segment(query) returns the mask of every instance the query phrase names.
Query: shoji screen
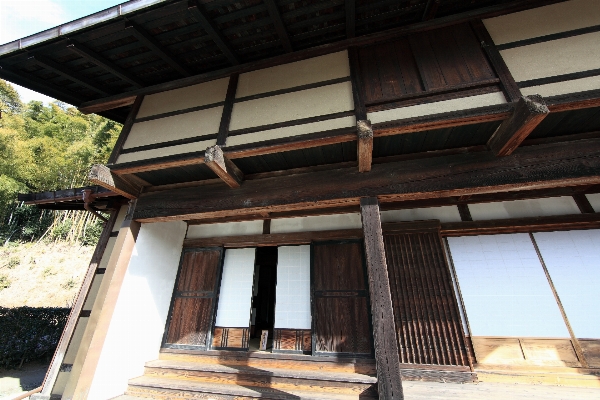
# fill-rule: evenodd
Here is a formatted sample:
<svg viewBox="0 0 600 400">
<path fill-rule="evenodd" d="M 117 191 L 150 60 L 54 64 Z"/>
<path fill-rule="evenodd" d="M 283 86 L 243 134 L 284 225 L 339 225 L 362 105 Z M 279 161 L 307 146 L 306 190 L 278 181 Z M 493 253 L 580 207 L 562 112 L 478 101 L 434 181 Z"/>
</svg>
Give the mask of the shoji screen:
<svg viewBox="0 0 600 400">
<path fill-rule="evenodd" d="M 255 255 L 255 248 L 248 248 L 244 249 L 226 249 L 225 254 L 216 320 L 212 344 L 213 348 L 248 348 L 249 330 Z"/>
<path fill-rule="evenodd" d="M 534 236 L 543 259 L 545 263 L 575 335 L 580 338 L 600 338 L 600 230 L 576 230 L 572 231 L 535 233 Z"/>
<path fill-rule="evenodd" d="M 527 233 L 492 235 L 448 238 L 451 254 L 456 271 L 472 335 L 477 336 L 555 337 L 570 337 L 567 330 L 534 247 Z"/>
</svg>

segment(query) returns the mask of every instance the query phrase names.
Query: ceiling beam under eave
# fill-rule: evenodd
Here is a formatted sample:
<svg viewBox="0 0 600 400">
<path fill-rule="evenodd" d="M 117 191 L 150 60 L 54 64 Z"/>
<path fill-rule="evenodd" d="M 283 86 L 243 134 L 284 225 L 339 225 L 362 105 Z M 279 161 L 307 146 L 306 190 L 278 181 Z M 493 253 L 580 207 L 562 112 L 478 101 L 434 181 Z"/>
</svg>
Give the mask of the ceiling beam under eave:
<svg viewBox="0 0 600 400">
<path fill-rule="evenodd" d="M 128 20 L 128 25 L 126 29 L 132 32 L 133 36 L 140 42 L 142 43 L 180 74 L 185 77 L 188 77 L 192 75 L 189 70 L 182 65 L 173 56 L 169 54 L 168 50 L 153 37 L 141 26 L 130 20 Z"/>
<path fill-rule="evenodd" d="M 355 37 L 356 23 L 356 5 L 355 0 L 345 0 L 346 22 L 346 38 L 349 39 Z"/>
<path fill-rule="evenodd" d="M 143 87 L 143 83 L 119 66 L 92 50 L 78 43 L 72 43 L 66 46 L 66 47 L 80 56 L 95 64 L 123 80 L 129 83 L 136 88 L 140 88 Z"/>
<path fill-rule="evenodd" d="M 121 195 L 129 199 L 134 199 L 138 197 L 142 188 L 132 185 L 130 182 L 115 174 L 107 167 L 105 165 L 95 164 L 92 167 L 88 175 L 89 180 L 94 184 L 101 186 L 113 192 Z"/>
<path fill-rule="evenodd" d="M 281 42 L 286 52 L 292 52 L 293 48 L 288 34 L 286 30 L 279 10 L 275 0 L 264 0 L 267 6 L 269 14 L 274 23 L 275 28 Z"/>
<path fill-rule="evenodd" d="M 426 4 L 422 19 L 422 21 L 427 21 L 433 19 L 434 19 L 438 9 L 441 2 L 441 0 L 428 0 Z"/>
<path fill-rule="evenodd" d="M 231 188 L 239 188 L 244 178 L 243 172 L 222 152 L 221 146 L 215 145 L 214 146 L 208 147 L 205 152 L 205 164 L 220 178 Z"/>
<path fill-rule="evenodd" d="M 39 54 L 34 54 L 31 58 L 39 65 L 64 77 L 87 88 L 104 96 L 111 95 L 98 83 L 96 83 L 87 78 L 81 76 L 73 71 L 69 71 L 66 67 L 54 61 L 49 57 Z"/>
<path fill-rule="evenodd" d="M 238 57 L 232 50 L 225 37 L 200 4 L 196 0 L 192 0 L 188 9 L 201 25 L 202 27 L 213 40 L 222 52 L 228 59 L 231 64 L 236 65 L 240 64 Z"/>
</svg>

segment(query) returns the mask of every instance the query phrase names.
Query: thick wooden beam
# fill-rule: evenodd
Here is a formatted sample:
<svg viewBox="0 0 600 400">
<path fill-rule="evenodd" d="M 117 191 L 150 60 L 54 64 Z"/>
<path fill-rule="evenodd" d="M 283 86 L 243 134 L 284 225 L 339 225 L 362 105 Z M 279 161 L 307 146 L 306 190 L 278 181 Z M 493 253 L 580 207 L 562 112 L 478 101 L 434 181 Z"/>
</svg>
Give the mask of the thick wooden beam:
<svg viewBox="0 0 600 400">
<path fill-rule="evenodd" d="M 136 88 L 140 88 L 144 85 L 140 80 L 113 62 L 107 59 L 101 55 L 81 44 L 76 43 L 67 44 L 67 48 L 87 60 L 95 64 L 123 80 L 129 83 Z"/>
<path fill-rule="evenodd" d="M 357 156 L 359 172 L 366 172 L 371 170 L 373 147 L 373 130 L 370 121 L 366 120 L 359 120 L 357 123 L 357 135 L 358 139 L 357 148 Z"/>
<path fill-rule="evenodd" d="M 137 198 L 141 190 L 141 188 L 135 186 L 125 180 L 119 176 L 111 172 L 109 168 L 104 165 L 98 164 L 92 165 L 92 167 L 88 176 L 89 180 L 93 183 L 104 187 L 129 199 L 133 199 Z"/>
<path fill-rule="evenodd" d="M 224 103 L 219 129 L 217 136 L 217 140 L 216 144 L 219 146 L 225 146 L 229 132 L 229 129 L 235 97 L 237 89 L 239 77 L 239 74 L 232 74 L 229 78 L 228 88 L 226 93 L 225 104 Z"/>
<path fill-rule="evenodd" d="M 422 18 L 422 21 L 427 21 L 435 18 L 435 14 L 436 14 L 438 9 L 441 2 L 441 0 L 428 0 L 426 4 Z"/>
<path fill-rule="evenodd" d="M 553 96 L 546 99 L 546 101 L 551 112 L 561 112 L 575 110 L 600 106 L 600 89 L 586 91 Z"/>
<path fill-rule="evenodd" d="M 237 65 L 241 63 L 238 58 L 228 43 L 225 37 L 203 8 L 201 4 L 196 0 L 192 0 L 192 6 L 187 9 L 189 10 L 202 26 L 202 27 L 213 40 L 232 65 Z"/>
<path fill-rule="evenodd" d="M 593 207 L 584 193 L 577 193 L 579 194 L 574 194 L 572 197 L 581 212 L 586 214 L 591 213 L 595 213 L 595 211 Z"/>
<path fill-rule="evenodd" d="M 503 156 L 510 155 L 527 137 L 544 118 L 549 114 L 549 110 L 541 96 L 537 95 L 521 97 L 517 103 L 514 112 L 511 117 L 503 122 L 489 140 L 487 144 L 490 149 L 499 156 Z"/>
<path fill-rule="evenodd" d="M 243 182 L 244 176 L 243 172 L 226 156 L 224 154 L 221 148 L 217 145 L 208 147 L 205 153 L 205 164 L 231 188 L 239 188 L 242 182 Z"/>
<path fill-rule="evenodd" d="M 360 199 L 361 214 L 364 236 L 364 243 L 370 293 L 372 322 L 377 372 L 379 399 L 404 399 L 401 380 L 399 352 L 395 326 L 392 300 L 381 225 L 379 205 L 377 197 L 370 197 Z"/>
<path fill-rule="evenodd" d="M 239 215 L 357 205 L 361 197 L 377 196 L 382 203 L 429 199 L 478 194 L 554 188 L 558 187 L 600 184 L 600 138 L 567 143 L 557 143 L 535 146 L 520 147 L 511 156 L 497 158 L 493 152 L 487 151 L 373 165 L 370 174 L 359 173 L 354 167 L 264 179 L 248 180 L 240 188 L 233 192 L 219 185 L 192 187 L 164 191 L 144 193 L 140 196 L 135 218 L 142 221 L 202 219 Z"/>
<path fill-rule="evenodd" d="M 117 140 L 110 155 L 107 164 L 114 164 L 117 160 L 124 145 L 132 128 L 144 98 L 143 94 L 142 96 L 138 96 L 133 103 L 133 105 L 124 124 Z"/>
<path fill-rule="evenodd" d="M 279 10 L 275 0 L 265 0 L 268 10 L 270 16 L 274 23 L 275 28 L 281 42 L 286 52 L 292 52 L 293 48 L 288 34 L 286 30 Z"/>
<path fill-rule="evenodd" d="M 136 38 L 153 52 L 161 58 L 170 66 L 180 74 L 187 78 L 192 74 L 172 56 L 169 53 L 167 49 L 165 48 L 141 26 L 130 20 L 129 19 L 127 29 L 131 30 L 131 31 Z"/>
</svg>

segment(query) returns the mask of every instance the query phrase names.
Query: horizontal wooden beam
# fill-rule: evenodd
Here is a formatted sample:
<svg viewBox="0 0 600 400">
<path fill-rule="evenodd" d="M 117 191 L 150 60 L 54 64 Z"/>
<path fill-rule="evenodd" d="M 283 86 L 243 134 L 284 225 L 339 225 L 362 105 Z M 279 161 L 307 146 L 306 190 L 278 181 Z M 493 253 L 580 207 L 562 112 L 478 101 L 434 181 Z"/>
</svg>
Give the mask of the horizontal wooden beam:
<svg viewBox="0 0 600 400">
<path fill-rule="evenodd" d="M 552 96 L 546 99 L 547 104 L 550 112 L 560 112 L 595 107 L 600 107 L 600 89 L 594 89 L 596 90 L 583 91 L 585 92 L 572 93 L 561 95 Z"/>
<path fill-rule="evenodd" d="M 270 17 L 274 24 L 277 34 L 282 45 L 286 52 L 292 52 L 293 48 L 288 34 L 282 19 L 281 14 L 279 10 L 275 0 L 263 0 L 267 6 Z"/>
<path fill-rule="evenodd" d="M 238 57 L 231 48 L 226 39 L 217 26 L 203 8 L 203 6 L 196 0 L 192 0 L 189 10 L 198 21 L 202 27 L 213 40 L 218 47 L 227 58 L 233 66 L 240 64 Z"/>
<path fill-rule="evenodd" d="M 504 121 L 488 141 L 488 146 L 497 156 L 505 156 L 511 154 L 527 137 L 549 113 L 549 111 L 542 97 L 538 95 L 521 97 L 515 106 L 515 110 L 511 117 Z"/>
<path fill-rule="evenodd" d="M 141 190 L 141 188 L 134 186 L 129 182 L 115 174 L 111 172 L 107 166 L 99 164 L 92 165 L 92 167 L 88 176 L 89 180 L 93 183 L 106 188 L 129 199 L 133 199 L 137 198 Z"/>
<path fill-rule="evenodd" d="M 222 150 L 218 145 L 215 145 L 207 148 L 205 152 L 205 164 L 220 178 L 231 188 L 239 188 L 242 182 L 243 182 L 244 176 L 243 172 L 224 154 Z"/>
<path fill-rule="evenodd" d="M 579 214 L 545 217 L 539 217 L 512 219 L 493 220 L 481 221 L 470 221 L 451 223 L 441 223 L 441 234 L 448 237 L 481 235 L 549 231 L 569 230 L 574 229 L 595 229 L 600 228 L 600 214 L 597 213 L 593 214 Z"/>
<path fill-rule="evenodd" d="M 237 215 L 357 205 L 361 197 L 377 196 L 384 207 L 386 202 L 417 200 L 466 195 L 594 184 L 600 184 L 600 138 L 567 143 L 558 143 L 518 148 L 512 155 L 499 158 L 489 151 L 374 165 L 369 175 L 360 173 L 354 168 L 332 170 L 274 178 L 250 180 L 234 192 L 218 185 L 183 188 L 177 190 L 144 193 L 140 196 L 134 219 L 142 221 L 177 220 L 212 218 Z"/>
<path fill-rule="evenodd" d="M 357 123 L 357 150 L 358 168 L 359 172 L 366 172 L 371 170 L 373 147 L 373 130 L 370 121 L 366 120 L 359 120 Z"/>
</svg>

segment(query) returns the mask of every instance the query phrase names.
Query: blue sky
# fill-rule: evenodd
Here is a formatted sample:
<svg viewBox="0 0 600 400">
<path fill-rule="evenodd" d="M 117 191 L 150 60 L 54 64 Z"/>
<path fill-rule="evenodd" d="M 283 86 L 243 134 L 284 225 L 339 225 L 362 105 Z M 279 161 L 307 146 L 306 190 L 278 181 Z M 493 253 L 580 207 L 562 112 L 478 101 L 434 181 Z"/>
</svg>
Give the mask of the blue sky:
<svg viewBox="0 0 600 400">
<path fill-rule="evenodd" d="M 85 16 L 125 2 L 124 0 L 0 0 L 0 45 L 30 35 Z M 23 101 L 38 100 L 46 102 L 54 101 L 51 98 L 13 84 L 19 92 Z"/>
</svg>

